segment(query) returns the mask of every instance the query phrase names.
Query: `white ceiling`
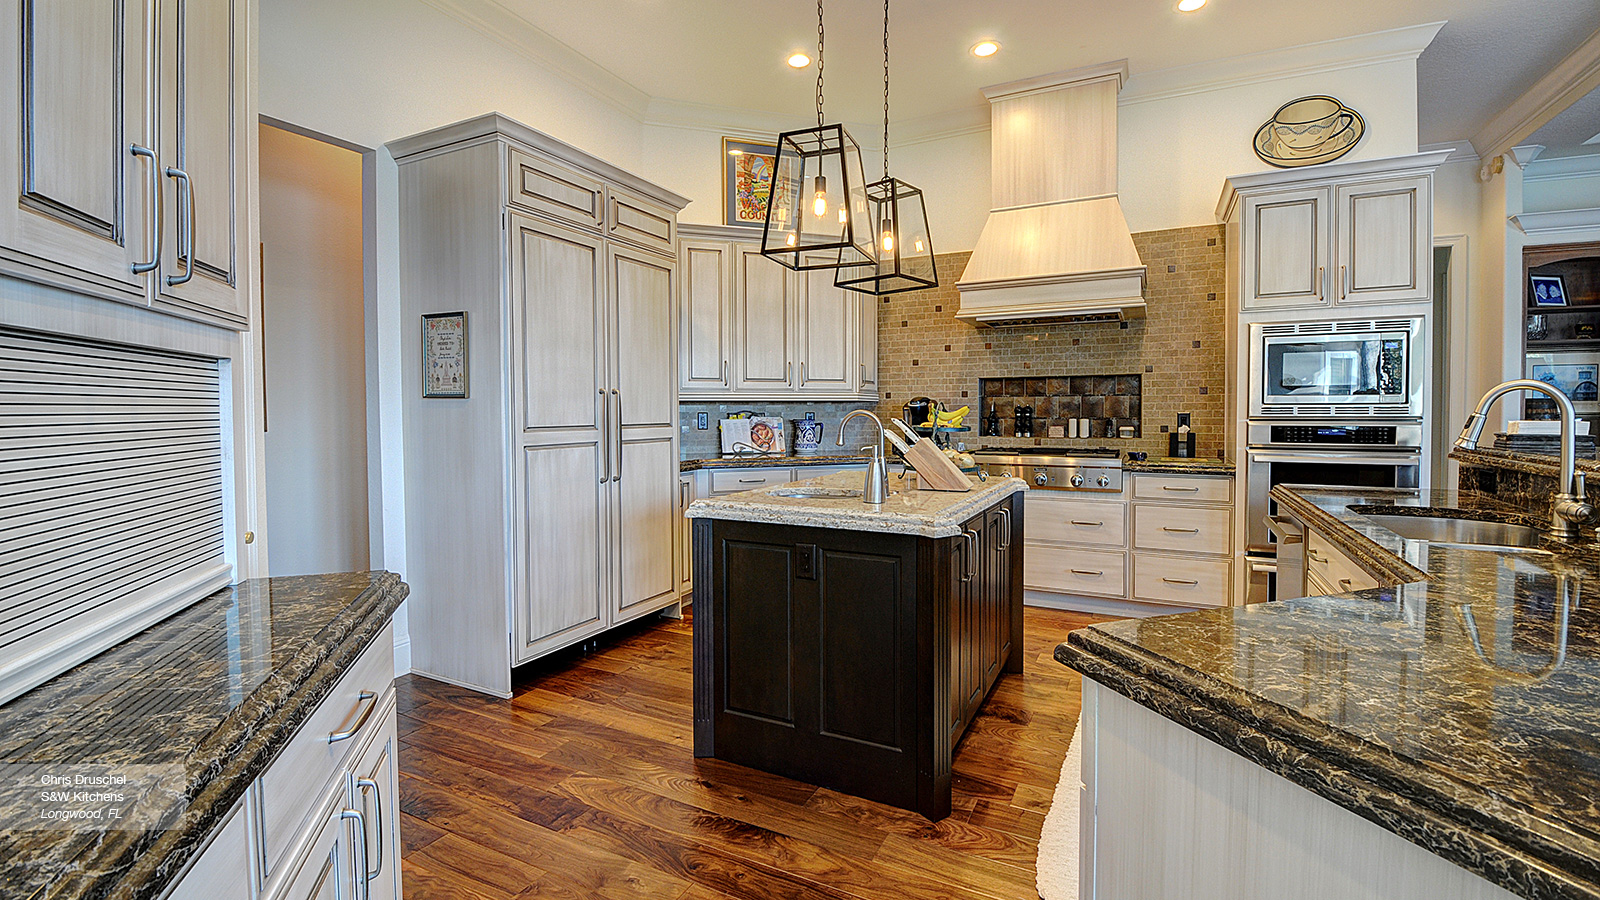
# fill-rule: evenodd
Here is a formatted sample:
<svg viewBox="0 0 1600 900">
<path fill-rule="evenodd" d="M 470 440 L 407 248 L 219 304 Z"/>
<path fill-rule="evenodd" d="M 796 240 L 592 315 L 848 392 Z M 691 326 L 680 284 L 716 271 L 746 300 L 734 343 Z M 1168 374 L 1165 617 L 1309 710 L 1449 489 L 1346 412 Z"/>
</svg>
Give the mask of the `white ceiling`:
<svg viewBox="0 0 1600 900">
<path fill-rule="evenodd" d="M 1569 156 L 1600 154 L 1600 90 L 1591 92 L 1540 128 L 1522 143 L 1546 146 L 1538 158 L 1547 159 Z"/>
<path fill-rule="evenodd" d="M 1197 14 L 1177 14 L 1173 0 L 903 0 L 893 7 L 894 117 L 897 122 L 982 106 L 985 85 L 1127 56 L 1134 76 L 1142 72 L 1442 20 L 1449 22 L 1419 61 L 1421 143 L 1460 140 L 1473 132 L 1600 26 L 1600 4 L 1593 0 L 1352 0 L 1313 3 L 1302 0 L 1213 0 Z M 790 0 L 496 0 L 515 14 L 651 98 L 778 114 L 803 112 L 812 108 L 815 69 L 791 70 L 783 62 L 792 50 L 816 51 L 816 6 Z M 882 6 L 875 2 L 832 0 L 827 5 L 826 95 L 829 118 L 868 123 L 881 116 Z M 991 59 L 977 60 L 967 50 L 982 37 L 1000 40 L 1004 49 Z"/>
</svg>

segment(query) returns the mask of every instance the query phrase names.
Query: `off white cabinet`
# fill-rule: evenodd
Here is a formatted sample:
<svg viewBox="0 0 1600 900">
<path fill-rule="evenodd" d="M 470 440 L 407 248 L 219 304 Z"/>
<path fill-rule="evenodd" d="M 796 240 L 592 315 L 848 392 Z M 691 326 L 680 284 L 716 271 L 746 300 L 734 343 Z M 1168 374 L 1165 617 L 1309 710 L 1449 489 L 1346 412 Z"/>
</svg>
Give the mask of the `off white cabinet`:
<svg viewBox="0 0 1600 900">
<path fill-rule="evenodd" d="M 507 697 L 513 667 L 679 601 L 677 545 L 679 503 L 677 406 L 679 378 L 704 363 L 704 375 L 720 379 L 727 320 L 721 300 L 712 302 L 704 330 L 679 318 L 680 277 L 675 216 L 686 200 L 505 117 L 492 114 L 391 143 L 399 169 L 403 306 L 410 323 L 429 313 L 466 312 L 469 397 L 425 398 L 414 388 L 405 400 L 408 549 L 413 671 Z M 698 283 L 719 285 L 731 258 L 716 251 L 694 256 Z M 700 363 L 679 357 L 680 328 L 704 339 L 686 349 Z M 407 384 L 420 384 L 421 362 L 415 352 L 405 360 Z"/>
<path fill-rule="evenodd" d="M 692 522 L 686 516 L 689 505 L 696 499 L 695 476 L 691 471 L 679 475 L 679 502 L 677 536 L 677 573 L 679 594 L 687 599 L 693 588 L 693 570 Z"/>
<path fill-rule="evenodd" d="M 252 900 L 252 887 L 250 856 L 250 817 L 246 800 L 240 800 L 226 817 L 202 852 L 167 896 L 168 900 Z"/>
<path fill-rule="evenodd" d="M 678 331 L 682 353 L 679 370 L 680 397 L 687 400 L 876 400 L 878 392 L 877 298 L 834 287 L 832 270 L 789 271 L 763 255 L 743 230 L 705 226 L 685 226 L 680 231 L 679 254 L 683 269 Z"/>
<path fill-rule="evenodd" d="M 0 213 L 0 273 L 117 301 L 154 306 L 167 312 L 239 328 L 249 324 L 240 238 L 251 180 L 246 151 L 254 123 L 247 107 L 250 7 L 247 0 L 116 0 L 98 3 L 48 3 L 2 0 L 0 16 L 15 25 L 0 44 L 0 141 L 17 152 L 13 165 L 0 167 L 0 191 L 10 198 Z"/>
<path fill-rule="evenodd" d="M 1229 237 L 1240 248 L 1234 261 L 1239 307 L 1246 311 L 1305 308 L 1374 303 L 1415 303 L 1429 300 L 1432 276 L 1432 173 L 1449 153 L 1443 152 L 1228 178 L 1217 216 L 1229 225 Z"/>
</svg>

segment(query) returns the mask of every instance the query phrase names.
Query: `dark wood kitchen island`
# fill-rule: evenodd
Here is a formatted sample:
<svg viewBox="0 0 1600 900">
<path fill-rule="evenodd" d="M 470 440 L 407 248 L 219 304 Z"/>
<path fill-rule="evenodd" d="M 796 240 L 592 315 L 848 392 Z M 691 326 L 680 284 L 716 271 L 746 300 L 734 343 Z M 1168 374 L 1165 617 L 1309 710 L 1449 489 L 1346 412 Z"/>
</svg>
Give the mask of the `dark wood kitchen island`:
<svg viewBox="0 0 1600 900">
<path fill-rule="evenodd" d="M 953 750 L 1002 672 L 1022 672 L 1023 481 L 993 478 L 964 493 L 907 490 L 893 477 L 889 501 L 873 507 L 860 500 L 861 473 L 845 473 L 793 484 L 696 501 L 687 512 L 694 521 L 694 662 L 695 756 L 713 757 L 919 812 L 935 821 L 949 814 Z M 855 488 L 857 497 L 784 496 L 820 489 L 822 493 Z"/>
</svg>

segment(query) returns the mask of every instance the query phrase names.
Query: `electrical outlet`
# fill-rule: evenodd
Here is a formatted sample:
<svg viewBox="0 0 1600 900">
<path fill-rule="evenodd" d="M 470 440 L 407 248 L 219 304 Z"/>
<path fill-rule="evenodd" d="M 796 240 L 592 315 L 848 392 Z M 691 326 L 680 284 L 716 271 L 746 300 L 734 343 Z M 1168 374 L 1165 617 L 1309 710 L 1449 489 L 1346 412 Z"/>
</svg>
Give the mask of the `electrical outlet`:
<svg viewBox="0 0 1600 900">
<path fill-rule="evenodd" d="M 696 416 L 696 428 L 701 431 L 708 430 L 709 426 L 709 412 L 699 412 Z"/>
</svg>

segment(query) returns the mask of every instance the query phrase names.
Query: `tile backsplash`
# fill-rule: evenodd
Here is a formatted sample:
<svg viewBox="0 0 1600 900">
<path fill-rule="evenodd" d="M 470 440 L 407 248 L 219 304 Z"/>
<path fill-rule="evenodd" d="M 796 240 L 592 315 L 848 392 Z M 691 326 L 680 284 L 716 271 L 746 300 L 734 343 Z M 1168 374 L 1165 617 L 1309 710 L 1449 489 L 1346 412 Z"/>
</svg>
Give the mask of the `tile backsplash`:
<svg viewBox="0 0 1600 900">
<path fill-rule="evenodd" d="M 749 410 L 763 415 L 781 417 L 786 421 L 786 444 L 792 447 L 794 437 L 793 428 L 787 425 L 788 420 L 803 419 L 808 411 L 825 424 L 822 452 L 826 454 L 855 454 L 874 439 L 875 428 L 870 421 L 859 419 L 851 423 L 844 448 L 837 448 L 839 422 L 854 409 L 872 409 L 870 402 L 856 403 L 821 402 L 788 402 L 778 403 L 754 402 L 699 403 L 686 401 L 680 404 L 680 458 L 685 459 L 714 458 L 720 456 L 719 421 L 734 412 Z M 702 431 L 697 428 L 697 413 L 707 412 L 708 428 Z"/>
<path fill-rule="evenodd" d="M 1225 333 L 1226 303 L 1224 231 L 1220 224 L 1133 234 L 1136 247 L 1147 267 L 1147 317 L 1122 323 L 1072 324 L 978 328 L 953 318 L 960 301 L 956 286 L 970 253 L 945 254 L 935 258 L 941 285 L 935 289 L 891 295 L 880 301 L 880 414 L 898 415 L 906 399 L 929 395 L 950 409 L 971 405 L 973 426 L 982 418 L 982 380 L 1137 374 L 1141 380 L 1138 411 L 1126 417 L 1137 420 L 1137 438 L 1107 438 L 1106 445 L 1164 456 L 1179 413 L 1191 413 L 1199 456 L 1214 457 L 1222 452 L 1227 381 Z M 976 428 L 964 438 L 968 446 L 1038 444 L 1051 441 L 1046 430 L 1032 439 L 980 436 Z M 1103 434 L 1103 420 L 1094 435 Z"/>
<path fill-rule="evenodd" d="M 1116 437 L 1121 427 L 1132 427 L 1138 437 L 1142 413 L 1141 374 L 1119 374 L 1005 378 L 982 378 L 979 382 L 980 412 L 978 434 L 983 437 L 1015 436 L 1015 412 L 1020 406 L 1033 409 L 1034 424 L 1033 437 L 1060 440 L 1073 430 L 1069 425 L 1069 419 L 1087 419 L 1090 427 L 1088 434 L 1078 434 L 1077 439 Z M 987 426 L 987 416 L 991 409 L 998 415 L 998 430 L 990 435 Z M 1052 428 L 1062 428 L 1060 436 L 1053 436 Z"/>
</svg>

